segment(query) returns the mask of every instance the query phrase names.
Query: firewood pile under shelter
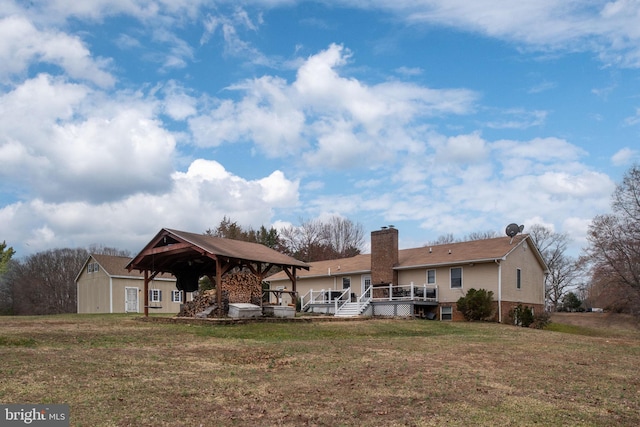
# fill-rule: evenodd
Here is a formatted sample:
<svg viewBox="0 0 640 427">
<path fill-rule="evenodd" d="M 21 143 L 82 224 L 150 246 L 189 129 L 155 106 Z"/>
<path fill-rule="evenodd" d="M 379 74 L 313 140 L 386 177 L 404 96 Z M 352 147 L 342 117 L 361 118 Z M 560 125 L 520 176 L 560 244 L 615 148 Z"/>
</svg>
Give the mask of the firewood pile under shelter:
<svg viewBox="0 0 640 427">
<path fill-rule="evenodd" d="M 148 316 L 148 293 L 149 282 L 160 273 L 169 273 L 175 275 L 177 289 L 186 292 L 195 292 L 198 288 L 199 278 L 207 276 L 212 283 L 223 285 L 215 287 L 216 316 L 221 317 L 225 315 L 223 293 L 227 292 L 227 305 L 237 298 L 249 298 L 241 302 L 262 302 L 261 283 L 273 268 L 281 268 L 291 280 L 293 295 L 296 291 L 296 270 L 301 269 L 309 270 L 309 265 L 258 243 L 253 243 L 164 228 L 127 264 L 128 271 L 137 270 L 144 273 L 144 293 L 145 297 L 144 314 Z M 248 280 L 245 274 L 249 274 L 255 278 Z M 207 297 L 213 296 L 208 292 Z"/>
</svg>

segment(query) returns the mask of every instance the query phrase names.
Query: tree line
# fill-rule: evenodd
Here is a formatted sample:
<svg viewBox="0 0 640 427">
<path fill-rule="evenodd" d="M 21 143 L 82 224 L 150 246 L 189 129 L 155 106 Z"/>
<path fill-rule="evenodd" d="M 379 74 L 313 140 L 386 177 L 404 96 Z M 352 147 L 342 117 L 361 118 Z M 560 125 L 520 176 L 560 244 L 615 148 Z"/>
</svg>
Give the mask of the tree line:
<svg viewBox="0 0 640 427">
<path fill-rule="evenodd" d="M 54 249 L 36 253 L 20 260 L 14 258 L 15 250 L 4 242 L 0 246 L 0 315 L 30 315 L 72 313 L 77 311 L 77 300 L 75 279 L 90 254 L 99 254 L 131 257 L 130 252 L 102 246 L 93 246 L 87 249 L 81 248 L 66 248 Z M 341 217 L 332 217 L 327 220 L 304 220 L 297 226 L 287 226 L 279 232 L 273 227 L 268 229 L 263 226 L 256 230 L 250 227 L 243 227 L 231 219 L 224 217 L 217 227 L 206 230 L 203 234 L 238 240 L 259 243 L 306 262 L 347 257 L 359 254 L 365 245 L 363 226 Z"/>
<path fill-rule="evenodd" d="M 640 315 L 640 165 L 634 165 L 627 171 L 612 195 L 611 212 L 594 218 L 588 228 L 587 245 L 580 256 L 576 258 L 567 255 L 567 248 L 571 241 L 568 233 L 558 233 L 543 225 L 533 225 L 527 231 L 550 269 L 545 281 L 547 305 L 552 311 L 595 307 Z M 94 247 L 87 249 L 55 249 L 34 254 L 22 260 L 14 259 L 15 251 L 5 241 L 0 246 L 0 314 L 48 314 L 76 312 L 76 290 L 74 280 L 90 253 L 131 256 L 126 252 L 114 248 Z M 217 227 L 206 230 L 203 234 L 263 244 L 297 259 L 307 262 L 348 257 L 360 254 L 365 244 L 365 234 L 362 225 L 341 217 L 334 216 L 328 219 L 301 220 L 298 226 L 291 225 L 279 230 L 262 226 L 258 229 L 243 227 L 230 218 L 224 217 Z M 469 234 L 464 240 L 474 240 L 498 237 L 499 233 L 486 231 Z M 435 245 L 458 241 L 450 233 L 428 244 Z"/>
</svg>

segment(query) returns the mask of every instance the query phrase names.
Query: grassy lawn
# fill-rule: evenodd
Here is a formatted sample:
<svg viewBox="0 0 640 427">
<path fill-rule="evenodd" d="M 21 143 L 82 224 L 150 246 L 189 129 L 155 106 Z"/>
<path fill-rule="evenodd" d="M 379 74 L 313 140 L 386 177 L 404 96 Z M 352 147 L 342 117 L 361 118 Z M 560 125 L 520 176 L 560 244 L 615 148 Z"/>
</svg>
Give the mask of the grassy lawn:
<svg viewBox="0 0 640 427">
<path fill-rule="evenodd" d="M 552 330 L 539 331 L 488 323 L 455 323 L 415 320 L 376 320 L 349 322 L 267 323 L 216 326 L 143 322 L 137 316 L 115 315 L 66 315 L 62 316 L 0 318 L 0 403 L 69 403 L 71 410 L 71 426 L 89 426 L 346 425 L 422 426 L 457 425 L 586 425 L 640 425 L 640 331 L 553 324 Z"/>
</svg>

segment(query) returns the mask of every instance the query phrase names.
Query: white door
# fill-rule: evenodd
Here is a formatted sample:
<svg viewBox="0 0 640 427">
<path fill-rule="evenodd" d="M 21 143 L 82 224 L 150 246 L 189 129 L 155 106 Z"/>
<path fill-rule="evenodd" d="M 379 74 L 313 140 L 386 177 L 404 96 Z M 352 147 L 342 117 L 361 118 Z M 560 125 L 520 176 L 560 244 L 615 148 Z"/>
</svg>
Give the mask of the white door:
<svg viewBox="0 0 640 427">
<path fill-rule="evenodd" d="M 138 288 L 126 287 L 125 290 L 125 312 L 138 312 Z"/>
<path fill-rule="evenodd" d="M 371 276 L 369 275 L 365 275 L 367 276 L 362 276 L 361 287 L 361 296 L 371 284 Z"/>
</svg>

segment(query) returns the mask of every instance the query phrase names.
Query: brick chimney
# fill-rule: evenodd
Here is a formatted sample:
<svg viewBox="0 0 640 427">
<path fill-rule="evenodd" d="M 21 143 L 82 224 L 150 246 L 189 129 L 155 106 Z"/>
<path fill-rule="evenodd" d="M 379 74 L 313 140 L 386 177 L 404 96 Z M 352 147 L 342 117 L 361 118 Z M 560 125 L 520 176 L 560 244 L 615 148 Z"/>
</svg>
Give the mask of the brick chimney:
<svg viewBox="0 0 640 427">
<path fill-rule="evenodd" d="M 371 279 L 373 285 L 392 283 L 397 286 L 398 278 L 397 271 L 392 268 L 398 265 L 398 231 L 394 226 L 390 226 L 371 232 Z"/>
</svg>

